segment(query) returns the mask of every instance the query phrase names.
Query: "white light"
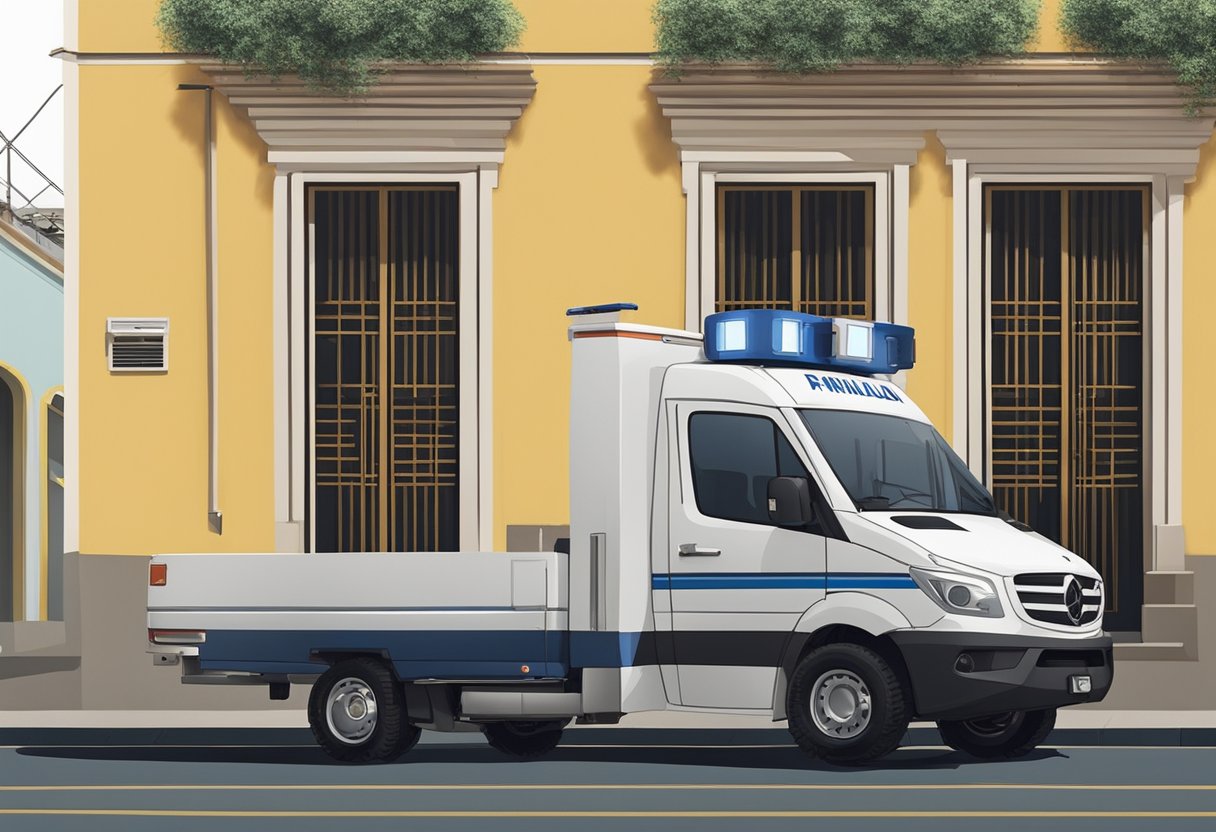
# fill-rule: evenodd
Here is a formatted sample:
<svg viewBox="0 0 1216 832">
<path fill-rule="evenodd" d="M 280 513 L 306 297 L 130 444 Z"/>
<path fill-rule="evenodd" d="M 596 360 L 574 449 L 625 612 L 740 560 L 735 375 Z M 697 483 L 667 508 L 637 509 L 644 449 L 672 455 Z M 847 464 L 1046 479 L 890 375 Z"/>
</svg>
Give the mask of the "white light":
<svg viewBox="0 0 1216 832">
<path fill-rule="evenodd" d="M 844 356 L 851 358 L 867 360 L 872 358 L 872 331 L 870 327 L 859 325 L 845 324 L 845 348 L 843 352 Z"/>
<path fill-rule="evenodd" d="M 782 319 L 780 322 L 780 344 L 779 351 L 783 353 L 793 354 L 797 354 L 801 352 L 800 334 L 801 330 L 800 322 L 796 320 Z"/>
<path fill-rule="evenodd" d="M 718 322 L 718 350 L 723 352 L 745 350 L 747 345 L 747 325 L 745 320 L 739 319 L 733 319 Z"/>
</svg>

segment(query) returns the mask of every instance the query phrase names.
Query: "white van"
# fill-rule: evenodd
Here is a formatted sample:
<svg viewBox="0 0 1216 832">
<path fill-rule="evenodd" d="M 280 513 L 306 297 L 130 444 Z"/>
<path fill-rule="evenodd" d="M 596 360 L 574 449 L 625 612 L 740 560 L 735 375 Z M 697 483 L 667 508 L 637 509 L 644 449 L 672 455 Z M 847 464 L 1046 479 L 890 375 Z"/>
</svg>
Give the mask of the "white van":
<svg viewBox="0 0 1216 832">
<path fill-rule="evenodd" d="M 625 713 L 666 709 L 770 715 L 784 721 L 805 753 L 836 763 L 867 763 L 895 749 L 912 719 L 936 720 L 949 745 L 982 756 L 1018 756 L 1045 740 L 1060 706 L 1103 699 L 1113 678 L 1111 639 L 1102 632 L 1103 584 L 1090 564 L 997 510 L 990 496 L 891 376 L 914 365 L 914 335 L 908 327 L 761 310 L 720 313 L 706 318 L 705 335 L 619 322 L 624 304 L 572 309 L 571 536 L 565 551 L 549 553 L 452 553 L 177 555 L 152 558 L 148 606 L 149 649 L 158 664 L 180 664 L 186 683 L 267 684 L 272 698 L 286 698 L 293 683 L 310 684 L 309 719 L 318 741 L 335 758 L 354 761 L 390 760 L 414 745 L 421 730 L 482 730 L 496 749 L 530 757 L 555 748 L 568 722 L 615 723 Z"/>
</svg>

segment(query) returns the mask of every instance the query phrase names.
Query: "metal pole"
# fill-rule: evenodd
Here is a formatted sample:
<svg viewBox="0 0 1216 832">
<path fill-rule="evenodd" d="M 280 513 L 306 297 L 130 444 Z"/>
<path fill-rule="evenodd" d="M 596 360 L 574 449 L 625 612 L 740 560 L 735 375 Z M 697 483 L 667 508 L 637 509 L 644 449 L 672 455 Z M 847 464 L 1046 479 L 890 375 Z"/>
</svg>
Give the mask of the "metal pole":
<svg viewBox="0 0 1216 832">
<path fill-rule="evenodd" d="M 218 264 L 217 213 L 216 145 L 213 120 L 212 88 L 206 91 L 206 130 L 208 138 L 208 149 L 206 175 L 208 184 L 207 201 L 206 235 L 208 243 L 207 264 L 208 302 L 207 308 L 209 340 L 208 361 L 210 402 L 209 421 L 210 445 L 210 484 L 208 518 L 211 529 L 218 534 L 222 534 L 222 512 L 219 507 L 219 377 L 218 281 L 217 268 Z"/>
<path fill-rule="evenodd" d="M 208 344 L 208 430 L 209 452 L 208 479 L 208 524 L 211 531 L 222 535 L 222 512 L 219 507 L 219 376 L 218 286 L 217 265 L 218 261 L 217 216 L 216 145 L 213 122 L 212 87 L 208 85 L 180 84 L 178 90 L 200 90 L 205 92 L 205 131 L 206 141 L 205 164 L 205 239 L 206 305 Z"/>
</svg>

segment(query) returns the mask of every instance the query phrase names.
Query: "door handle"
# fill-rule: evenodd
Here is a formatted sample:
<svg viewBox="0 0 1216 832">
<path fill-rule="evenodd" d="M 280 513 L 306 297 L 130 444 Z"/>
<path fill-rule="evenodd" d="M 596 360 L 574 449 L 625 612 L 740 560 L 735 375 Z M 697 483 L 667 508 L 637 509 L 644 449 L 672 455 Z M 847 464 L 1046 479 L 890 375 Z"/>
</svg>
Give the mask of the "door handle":
<svg viewBox="0 0 1216 832">
<path fill-rule="evenodd" d="M 716 557 L 721 555 L 721 549 L 704 548 L 695 543 L 685 543 L 679 545 L 678 552 L 680 556 L 699 556 Z"/>
</svg>

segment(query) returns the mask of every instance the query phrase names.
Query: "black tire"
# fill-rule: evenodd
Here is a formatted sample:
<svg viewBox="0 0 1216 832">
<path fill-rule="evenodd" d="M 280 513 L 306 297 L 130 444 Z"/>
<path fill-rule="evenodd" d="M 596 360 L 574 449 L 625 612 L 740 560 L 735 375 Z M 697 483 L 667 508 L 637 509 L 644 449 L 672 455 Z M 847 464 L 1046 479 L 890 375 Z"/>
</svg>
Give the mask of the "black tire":
<svg viewBox="0 0 1216 832">
<path fill-rule="evenodd" d="M 339 662 L 326 671 L 314 685 L 309 697 L 308 712 L 310 726 L 317 743 L 331 758 L 350 763 L 371 763 L 392 761 L 418 742 L 420 729 L 406 721 L 402 689 L 384 662 L 369 658 L 355 658 Z M 351 718 L 361 712 L 362 717 Z"/>
<path fill-rule="evenodd" d="M 523 759 L 530 759 L 542 756 L 554 750 L 562 738 L 565 722 L 559 721 L 529 722 L 525 721 L 484 723 L 482 730 L 490 746 L 507 755 Z"/>
<path fill-rule="evenodd" d="M 864 646 L 848 643 L 825 645 L 810 652 L 799 661 L 790 680 L 787 702 L 789 729 L 799 748 L 808 755 L 837 765 L 862 765 L 882 757 L 898 747 L 910 721 L 910 713 L 902 684 L 890 666 L 878 653 Z M 812 695 L 826 681 L 829 693 L 820 700 L 825 707 L 831 700 L 832 685 L 841 688 L 846 700 L 853 696 L 854 714 L 834 733 L 830 732 L 832 711 L 813 713 Z"/>
<path fill-rule="evenodd" d="M 1021 757 L 1033 750 L 1048 736 L 1054 727 L 1056 718 L 1056 708 L 1031 711 L 1014 711 L 977 719 L 956 721 L 941 721 L 937 723 L 943 741 L 952 748 L 985 759 Z"/>
</svg>

